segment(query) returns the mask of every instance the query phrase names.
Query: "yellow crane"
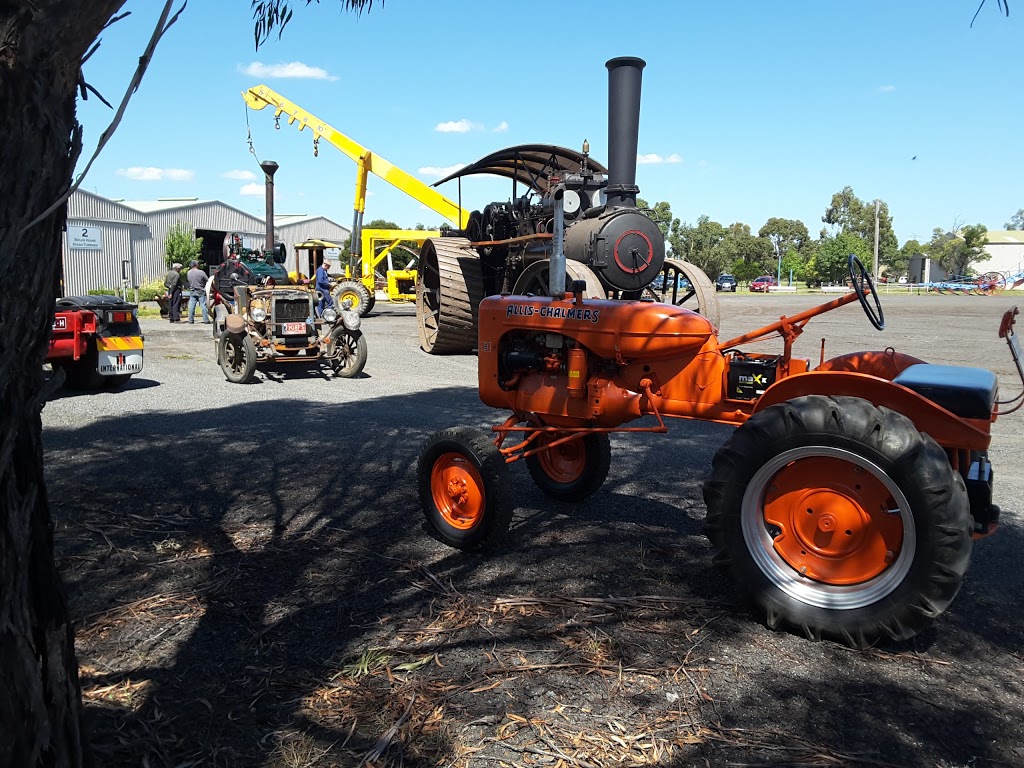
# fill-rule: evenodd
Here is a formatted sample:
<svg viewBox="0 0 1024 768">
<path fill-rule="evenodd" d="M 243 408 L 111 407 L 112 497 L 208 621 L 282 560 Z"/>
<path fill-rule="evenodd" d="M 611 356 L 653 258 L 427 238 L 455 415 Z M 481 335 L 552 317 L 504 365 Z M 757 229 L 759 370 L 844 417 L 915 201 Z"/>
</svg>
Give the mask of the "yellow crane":
<svg viewBox="0 0 1024 768">
<path fill-rule="evenodd" d="M 265 85 L 257 85 L 242 93 L 247 106 L 256 111 L 272 106 L 278 126 L 282 114 L 286 115 L 289 126 L 297 123 L 300 132 L 308 128 L 313 134 L 314 152 L 318 152 L 319 140 L 323 139 L 355 161 L 357 165 L 353 222 L 350 250 L 359 267 L 359 275 L 351 275 L 351 264 L 347 276 L 358 278 L 346 282 L 337 295 L 339 299 L 349 298 L 359 313 L 364 315 L 373 306 L 375 295 L 375 274 L 377 265 L 388 258 L 394 248 L 404 241 L 412 241 L 421 244 L 429 238 L 441 236 L 439 231 L 363 229 L 368 174 L 372 173 L 439 214 L 459 229 L 465 229 L 469 220 L 469 212 L 428 185 L 358 143 L 332 126 Z M 415 300 L 416 270 L 387 270 L 389 300 Z"/>
</svg>

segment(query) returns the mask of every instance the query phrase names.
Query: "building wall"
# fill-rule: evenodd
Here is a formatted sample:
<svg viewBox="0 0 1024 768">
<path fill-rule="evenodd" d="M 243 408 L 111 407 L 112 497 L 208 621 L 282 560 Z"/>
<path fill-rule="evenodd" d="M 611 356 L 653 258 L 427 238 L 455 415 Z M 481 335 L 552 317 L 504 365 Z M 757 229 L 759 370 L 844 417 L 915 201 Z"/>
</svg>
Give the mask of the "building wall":
<svg viewBox="0 0 1024 768">
<path fill-rule="evenodd" d="M 141 284 L 135 256 L 139 243 L 150 237 L 146 224 L 106 221 L 100 222 L 96 219 L 69 219 L 67 225 L 70 230 L 75 227 L 99 227 L 102 231 L 102 250 L 68 248 L 67 233 L 63 238 L 63 272 L 64 278 L 63 293 L 68 296 L 85 295 L 88 291 L 103 288 L 111 289 L 115 293 L 120 293 L 124 273 L 132 288 Z"/>
<path fill-rule="evenodd" d="M 1012 275 L 1024 272 L 1024 242 L 1019 243 L 989 243 L 984 250 L 991 256 L 990 260 L 976 263 L 974 267 L 978 272 L 997 271 Z"/>
<path fill-rule="evenodd" d="M 266 225 L 265 221 L 215 201 L 211 201 L 177 208 L 154 211 L 144 214 L 149 225 L 151 237 L 139 243 L 137 254 L 138 273 L 148 279 L 165 274 L 166 270 L 164 243 L 167 234 L 178 221 L 193 230 L 202 229 L 242 234 L 257 241 L 265 240 Z"/>
<path fill-rule="evenodd" d="M 289 272 L 296 271 L 296 254 L 294 248 L 296 244 L 312 239 L 323 240 L 343 245 L 350 235 L 350 230 L 324 217 L 316 217 L 291 223 L 284 223 L 278 222 L 275 228 L 277 240 L 285 243 L 288 254 L 288 259 L 285 266 Z"/>
</svg>

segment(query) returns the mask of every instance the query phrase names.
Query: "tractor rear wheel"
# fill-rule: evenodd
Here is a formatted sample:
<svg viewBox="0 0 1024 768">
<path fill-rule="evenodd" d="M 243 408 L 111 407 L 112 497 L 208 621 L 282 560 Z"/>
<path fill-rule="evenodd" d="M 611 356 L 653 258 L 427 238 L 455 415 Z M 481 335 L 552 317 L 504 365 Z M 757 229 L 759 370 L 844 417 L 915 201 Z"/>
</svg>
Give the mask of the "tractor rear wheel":
<svg viewBox="0 0 1024 768">
<path fill-rule="evenodd" d="M 481 263 L 477 253 L 465 238 L 430 238 L 423 244 L 418 269 L 416 292 L 417 315 L 422 350 L 432 354 L 470 354 L 478 342 L 477 322 L 479 305 L 484 293 Z"/>
<path fill-rule="evenodd" d="M 693 310 L 707 318 L 717 334 L 720 324 L 720 307 L 714 284 L 700 268 L 687 261 L 675 259 L 666 259 L 660 273 L 662 279 L 656 288 L 652 283 L 645 291 L 650 291 L 659 302 L 667 303 Z"/>
<path fill-rule="evenodd" d="M 351 302 L 351 310 L 356 312 L 361 317 L 365 316 L 372 306 L 371 294 L 364 284 L 356 280 L 346 280 L 339 283 L 332 294 L 335 304 L 335 308 L 340 312 L 343 307 L 343 301 L 347 300 Z"/>
<path fill-rule="evenodd" d="M 580 502 L 598 490 L 606 480 L 610 467 L 610 442 L 607 433 L 593 433 L 526 457 L 525 462 L 531 477 L 537 486 L 547 495 L 565 502 Z M 539 445 L 552 442 L 566 435 L 556 432 L 540 434 Z"/>
<path fill-rule="evenodd" d="M 505 460 L 489 435 L 475 429 L 456 427 L 436 433 L 428 441 L 421 452 L 418 465 L 418 486 L 420 499 L 428 527 L 445 543 L 459 549 L 470 550 L 496 546 L 502 540 L 510 524 L 513 510 L 507 485 L 508 477 Z"/>
<path fill-rule="evenodd" d="M 959 590 L 970 560 L 972 522 L 964 481 L 951 467 L 944 450 L 901 414 L 852 397 L 807 396 L 765 408 L 740 427 L 714 457 L 712 473 L 703 490 L 708 512 L 704 529 L 713 546 L 715 562 L 726 570 L 747 597 L 764 611 L 770 628 L 793 628 L 814 639 L 829 638 L 861 649 L 884 639 L 899 641 L 913 637 L 946 609 Z"/>
<path fill-rule="evenodd" d="M 251 382 L 254 378 L 257 359 L 257 354 L 254 341 L 248 334 L 241 335 L 229 333 L 224 333 L 218 341 L 218 362 L 228 381 L 235 383 L 246 384 Z"/>
</svg>

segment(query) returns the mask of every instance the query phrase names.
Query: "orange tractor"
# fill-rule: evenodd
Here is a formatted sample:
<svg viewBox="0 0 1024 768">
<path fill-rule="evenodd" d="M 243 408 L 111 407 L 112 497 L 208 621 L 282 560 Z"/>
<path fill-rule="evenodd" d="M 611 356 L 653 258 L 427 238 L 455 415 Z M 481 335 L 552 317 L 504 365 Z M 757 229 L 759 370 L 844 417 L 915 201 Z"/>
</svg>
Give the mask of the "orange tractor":
<svg viewBox="0 0 1024 768">
<path fill-rule="evenodd" d="M 720 340 L 708 318 L 682 307 L 646 300 L 585 299 L 585 282 L 559 285 L 564 255 L 556 235 L 547 295 L 498 295 L 482 300 L 479 310 L 479 394 L 485 404 L 511 412 L 491 433 L 457 426 L 432 435 L 419 455 L 419 493 L 428 526 L 442 542 L 464 550 L 498 545 L 509 526 L 513 509 L 506 466 L 522 458 L 536 486 L 555 499 L 578 503 L 598 490 L 610 472 L 610 432 L 667 432 L 666 417 L 708 420 L 738 427 L 716 455 L 703 491 L 707 509 L 705 532 L 713 545 L 715 561 L 763 612 L 769 625 L 865 648 L 881 639 L 904 640 L 918 633 L 945 610 L 959 590 L 975 540 L 995 531 L 1000 511 L 992 502 L 992 469 L 987 456 L 992 422 L 1024 403 L 1024 396 L 999 402 L 996 374 L 984 369 L 934 365 L 891 349 L 848 354 L 812 364 L 791 354 L 794 342 L 811 318 L 858 301 L 877 330 L 884 329 L 884 314 L 870 276 L 855 257 L 848 259 L 853 292 L 732 339 Z M 999 332 L 1006 339 L 1023 381 L 1013 308 L 1005 314 Z M 782 340 L 782 354 L 747 353 L 743 348 L 776 335 Z M 652 426 L 623 426 L 647 415 L 657 421 Z"/>
</svg>

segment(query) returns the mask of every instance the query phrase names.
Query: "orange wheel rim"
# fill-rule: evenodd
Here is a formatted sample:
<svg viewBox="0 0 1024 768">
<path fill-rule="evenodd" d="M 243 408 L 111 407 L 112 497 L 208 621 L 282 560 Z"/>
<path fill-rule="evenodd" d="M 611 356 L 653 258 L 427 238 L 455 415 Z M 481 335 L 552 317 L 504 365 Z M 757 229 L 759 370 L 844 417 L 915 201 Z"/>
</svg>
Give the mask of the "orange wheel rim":
<svg viewBox="0 0 1024 768">
<path fill-rule="evenodd" d="M 879 575 L 897 559 L 903 543 L 904 531 L 901 516 L 891 512 L 897 505 L 890 492 L 878 478 L 847 461 L 832 457 L 808 457 L 791 462 L 774 475 L 764 501 L 764 521 L 779 530 L 773 541 L 774 549 L 782 559 L 803 576 L 831 585 L 850 585 L 863 583 Z"/>
<path fill-rule="evenodd" d="M 582 439 L 576 439 L 540 452 L 537 456 L 544 471 L 550 478 L 560 483 L 570 483 L 582 476 L 586 466 L 586 451 L 582 443 Z M 550 443 L 562 436 L 555 433 L 553 437 L 541 437 L 541 444 Z"/>
<path fill-rule="evenodd" d="M 477 468 L 464 455 L 454 452 L 449 452 L 440 456 L 433 466 L 431 472 L 431 493 L 436 508 L 445 522 L 457 529 L 466 530 L 478 524 L 484 513 L 486 501 L 483 478 Z"/>
</svg>

